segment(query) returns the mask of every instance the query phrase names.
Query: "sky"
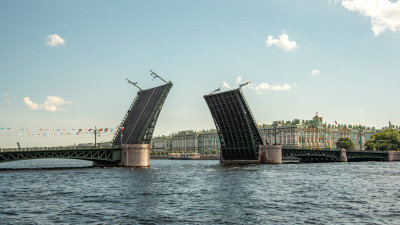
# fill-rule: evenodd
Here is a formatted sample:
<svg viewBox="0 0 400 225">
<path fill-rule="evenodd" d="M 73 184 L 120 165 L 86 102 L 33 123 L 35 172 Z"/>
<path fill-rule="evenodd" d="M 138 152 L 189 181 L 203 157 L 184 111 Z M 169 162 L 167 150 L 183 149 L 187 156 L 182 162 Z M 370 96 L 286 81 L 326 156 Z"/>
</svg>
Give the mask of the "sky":
<svg viewBox="0 0 400 225">
<path fill-rule="evenodd" d="M 160 79 L 151 79 L 150 69 L 174 84 L 166 100 L 158 120 L 154 135 L 166 135 L 182 130 L 198 130 L 215 128 L 212 118 L 203 97 L 220 87 L 224 90 L 232 89 L 249 80 L 250 84 L 242 90 L 258 123 L 269 124 L 277 120 L 310 119 L 318 112 L 329 125 L 334 123 L 383 127 L 390 121 L 396 125 L 400 124 L 398 97 L 400 80 L 400 1 L 378 0 L 204 0 L 200 1 L 184 0 L 112 1 L 90 0 L 47 1 L 3 0 L 0 4 L 0 128 L 21 129 L 73 129 L 114 128 L 118 126 L 139 89 L 125 82 L 127 78 L 137 83 L 143 90 L 164 84 Z M 16 142 L 20 142 L 22 146 L 54 146 L 85 142 L 95 142 L 93 135 L 60 137 L 35 137 L 23 135 L 3 135 L 0 129 L 0 147 L 16 147 Z M 111 140 L 112 135 L 98 137 L 103 141 Z"/>
</svg>

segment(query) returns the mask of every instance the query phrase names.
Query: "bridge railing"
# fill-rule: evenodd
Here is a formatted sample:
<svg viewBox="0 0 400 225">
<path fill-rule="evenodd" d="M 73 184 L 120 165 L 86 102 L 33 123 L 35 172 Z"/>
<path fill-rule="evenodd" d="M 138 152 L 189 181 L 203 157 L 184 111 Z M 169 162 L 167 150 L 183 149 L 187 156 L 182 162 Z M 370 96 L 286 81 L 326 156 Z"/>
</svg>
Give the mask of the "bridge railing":
<svg viewBox="0 0 400 225">
<path fill-rule="evenodd" d="M 17 152 L 36 151 L 50 151 L 61 150 L 59 151 L 66 150 L 92 150 L 111 149 L 117 149 L 122 147 L 119 145 L 114 145 L 112 146 L 96 146 L 98 147 L 92 146 L 68 146 L 48 147 L 39 147 L 19 148 L 0 148 L 0 152 Z"/>
<path fill-rule="evenodd" d="M 282 149 L 288 149 L 293 150 L 291 149 L 306 150 L 315 150 L 332 151 L 339 151 L 339 149 L 335 148 L 329 148 L 331 149 L 325 148 L 310 148 L 304 147 L 288 146 L 287 147 L 283 146 L 282 145 Z M 381 153 L 385 153 L 388 151 L 383 151 L 367 150 L 360 150 L 354 149 L 356 150 L 345 150 L 348 152 L 370 152 Z"/>
</svg>

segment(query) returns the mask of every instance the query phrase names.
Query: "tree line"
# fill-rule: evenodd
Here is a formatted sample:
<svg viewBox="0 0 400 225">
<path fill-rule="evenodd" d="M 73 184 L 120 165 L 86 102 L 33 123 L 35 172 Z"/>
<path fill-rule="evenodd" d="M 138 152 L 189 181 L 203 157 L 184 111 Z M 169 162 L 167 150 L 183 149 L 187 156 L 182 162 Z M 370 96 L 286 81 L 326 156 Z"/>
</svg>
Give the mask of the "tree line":
<svg viewBox="0 0 400 225">
<path fill-rule="evenodd" d="M 382 151 L 391 150 L 398 150 L 400 147 L 400 132 L 392 129 L 387 129 L 383 131 L 378 133 L 377 133 L 372 136 L 370 140 L 367 140 L 365 146 L 366 150 Z M 348 150 L 352 150 L 356 148 L 352 140 L 348 138 L 339 138 L 337 142 L 336 143 L 336 147 L 340 149 L 340 148 L 344 148 Z"/>
</svg>

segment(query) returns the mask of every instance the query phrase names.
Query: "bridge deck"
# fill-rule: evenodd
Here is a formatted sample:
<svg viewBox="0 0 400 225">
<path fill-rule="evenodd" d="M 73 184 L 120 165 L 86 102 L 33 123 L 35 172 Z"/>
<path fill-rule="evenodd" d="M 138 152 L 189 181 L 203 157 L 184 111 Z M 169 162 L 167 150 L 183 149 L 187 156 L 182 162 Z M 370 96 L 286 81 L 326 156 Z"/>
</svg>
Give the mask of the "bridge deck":
<svg viewBox="0 0 400 225">
<path fill-rule="evenodd" d="M 114 138 L 112 143 L 115 145 L 121 145 L 121 140 L 123 144 L 149 144 L 151 140 L 154 129 L 160 112 L 164 102 L 172 86 L 172 82 L 153 88 L 145 90 L 140 90 L 137 94 L 136 98 L 132 103 L 125 116 L 121 123 L 120 127 L 124 127 L 124 131 L 118 130 Z"/>
<path fill-rule="evenodd" d="M 305 159 L 312 159 L 319 160 L 317 159 L 323 160 L 321 159 L 327 160 L 327 159 L 335 161 L 339 160 L 340 156 L 340 151 L 336 149 L 331 150 L 323 149 L 306 149 L 286 148 L 282 148 L 282 157 L 297 157 Z M 348 161 L 371 160 L 383 160 L 387 159 L 388 151 L 359 151 L 347 150 L 346 153 Z"/>
<path fill-rule="evenodd" d="M 258 160 L 258 153 L 259 145 L 263 143 L 262 139 L 257 129 L 255 121 L 246 101 L 240 89 L 233 90 L 204 96 L 213 118 L 219 136 L 221 147 L 221 157 L 222 161 L 237 160 Z"/>
<path fill-rule="evenodd" d="M 16 148 L 0 149 L 0 163 L 18 160 L 22 160 L 44 158 L 55 158 L 76 159 L 87 160 L 97 162 L 119 162 L 121 158 L 121 146 L 114 146 L 110 147 L 49 147 L 27 148 Z"/>
</svg>

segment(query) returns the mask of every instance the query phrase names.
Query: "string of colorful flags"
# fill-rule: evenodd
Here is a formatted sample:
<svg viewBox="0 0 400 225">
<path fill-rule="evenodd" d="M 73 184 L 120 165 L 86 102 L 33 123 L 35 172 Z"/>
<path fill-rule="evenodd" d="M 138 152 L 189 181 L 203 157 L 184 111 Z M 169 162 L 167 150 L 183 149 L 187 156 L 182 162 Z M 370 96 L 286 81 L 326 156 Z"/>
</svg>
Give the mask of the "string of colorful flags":
<svg viewBox="0 0 400 225">
<path fill-rule="evenodd" d="M 118 127 L 114 128 L 103 128 L 91 129 L 93 128 L 87 129 L 62 129 L 36 128 L 32 129 L 28 128 L 0 128 L 0 136 L 53 136 L 59 135 L 57 136 L 79 135 L 94 135 L 95 133 L 99 135 L 104 134 L 114 134 L 114 132 L 118 130 Z"/>
</svg>

